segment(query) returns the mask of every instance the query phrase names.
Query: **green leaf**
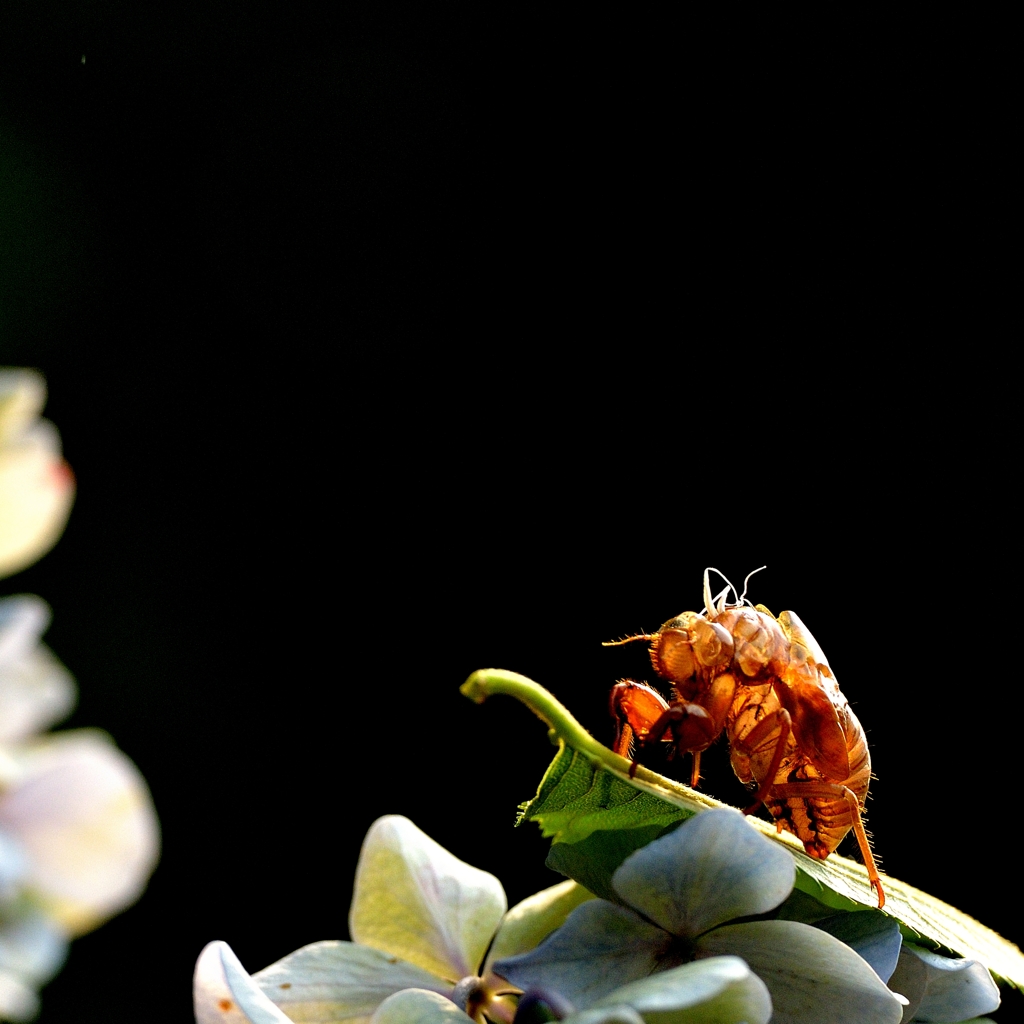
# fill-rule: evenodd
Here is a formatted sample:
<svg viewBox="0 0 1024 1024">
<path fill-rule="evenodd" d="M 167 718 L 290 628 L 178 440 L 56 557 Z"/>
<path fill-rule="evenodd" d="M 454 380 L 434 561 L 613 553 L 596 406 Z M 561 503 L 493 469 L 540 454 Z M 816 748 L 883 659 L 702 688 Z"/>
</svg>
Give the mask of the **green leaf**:
<svg viewBox="0 0 1024 1024">
<path fill-rule="evenodd" d="M 462 694 L 479 703 L 491 695 L 503 693 L 519 699 L 547 724 L 560 749 L 540 784 L 537 796 L 523 807 L 520 820 L 535 821 L 554 842 L 548 863 L 565 871 L 597 895 L 607 897 L 611 873 L 632 849 L 624 849 L 656 829 L 665 830 L 695 813 L 724 804 L 640 766 L 631 780 L 630 762 L 596 741 L 550 693 L 524 676 L 504 670 L 490 669 L 477 671 L 463 685 Z M 957 909 L 892 877 L 881 875 L 886 895 L 885 913 L 899 921 L 903 934 L 984 964 L 995 975 L 1018 987 L 1024 987 L 1024 956 L 1016 946 Z M 877 906 L 863 865 L 835 854 L 820 862 L 806 855 L 800 842 L 788 833 L 777 833 L 774 825 L 753 817 L 747 820 L 793 855 L 797 869 L 796 887 L 831 908 L 846 911 Z"/>
</svg>

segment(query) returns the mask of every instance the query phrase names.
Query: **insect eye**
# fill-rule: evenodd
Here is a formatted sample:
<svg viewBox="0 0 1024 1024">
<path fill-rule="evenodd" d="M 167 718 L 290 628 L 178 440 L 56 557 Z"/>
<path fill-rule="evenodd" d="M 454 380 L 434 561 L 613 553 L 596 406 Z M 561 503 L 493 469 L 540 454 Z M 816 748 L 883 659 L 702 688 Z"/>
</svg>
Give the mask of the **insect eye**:
<svg viewBox="0 0 1024 1024">
<path fill-rule="evenodd" d="M 679 629 L 669 629 L 661 632 L 659 642 L 652 648 L 651 655 L 654 669 L 662 676 L 676 682 L 681 682 L 693 676 L 698 671 L 689 632 Z"/>
</svg>

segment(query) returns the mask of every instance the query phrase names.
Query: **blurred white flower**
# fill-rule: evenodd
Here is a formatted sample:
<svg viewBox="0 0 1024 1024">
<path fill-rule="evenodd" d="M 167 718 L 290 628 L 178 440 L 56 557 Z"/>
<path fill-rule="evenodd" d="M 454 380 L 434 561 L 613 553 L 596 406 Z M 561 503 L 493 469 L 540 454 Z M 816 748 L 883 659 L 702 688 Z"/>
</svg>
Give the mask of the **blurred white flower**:
<svg viewBox="0 0 1024 1024">
<path fill-rule="evenodd" d="M 62 457 L 59 434 L 52 423 L 38 418 L 46 397 L 45 381 L 36 371 L 24 369 L 0 369 L 0 576 L 10 575 L 31 565 L 54 545 L 63 531 L 74 499 L 75 483 L 71 470 Z"/>
<path fill-rule="evenodd" d="M 135 902 L 145 887 L 159 854 L 159 829 L 148 789 L 136 766 L 101 731 L 79 730 L 45 737 L 16 751 L 9 761 L 15 769 L 0 800 L 0 832 L 20 846 L 28 862 L 21 881 L 50 916 L 74 936 L 89 931 Z"/>
<path fill-rule="evenodd" d="M 29 1021 L 38 1010 L 37 990 L 61 967 L 71 937 L 88 931 L 137 900 L 155 866 L 159 851 L 159 827 L 147 786 L 137 768 L 102 731 L 80 730 L 41 736 L 34 735 L 68 713 L 74 703 L 74 685 L 68 672 L 38 640 L 49 622 L 49 608 L 37 597 L 21 596 L 0 600 L 0 1020 Z"/>
</svg>

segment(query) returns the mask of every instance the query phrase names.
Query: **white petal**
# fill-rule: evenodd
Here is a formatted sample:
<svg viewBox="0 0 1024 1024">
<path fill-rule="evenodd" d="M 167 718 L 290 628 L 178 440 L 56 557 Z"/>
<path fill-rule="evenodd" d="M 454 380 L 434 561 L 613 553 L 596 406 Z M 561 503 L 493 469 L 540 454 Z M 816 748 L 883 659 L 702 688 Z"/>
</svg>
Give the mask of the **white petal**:
<svg viewBox="0 0 1024 1024">
<path fill-rule="evenodd" d="M 472 1020 L 451 1001 L 435 992 L 418 989 L 407 989 L 390 997 L 382 1003 L 372 1018 L 373 1024 L 468 1024 Z"/>
<path fill-rule="evenodd" d="M 17 1022 L 30 1021 L 36 1017 L 39 1007 L 39 1000 L 34 988 L 26 984 L 17 974 L 0 969 L 0 1020 Z"/>
<path fill-rule="evenodd" d="M 0 741 L 12 742 L 41 731 L 67 715 L 74 705 L 75 689 L 71 676 L 50 651 L 38 641 L 50 622 L 50 611 L 45 602 L 35 596 L 20 595 L 0 600 Z"/>
<path fill-rule="evenodd" d="M 0 827 L 14 838 L 27 853 L 30 867 L 25 882 L 52 915 L 70 932 L 81 935 L 137 900 L 155 865 L 159 850 L 159 827 L 146 783 L 132 762 L 100 732 L 84 730 L 50 736 L 17 754 L 21 779 L 0 797 Z"/>
<path fill-rule="evenodd" d="M 429 989 L 450 994 L 453 987 L 410 963 L 374 949 L 349 942 L 330 940 L 307 945 L 254 975 L 253 979 L 267 996 L 293 1020 L 302 1024 L 326 1024 L 344 1021 L 350 1024 L 367 1021 L 386 998 L 403 989 Z"/>
<path fill-rule="evenodd" d="M 0 380 L 0 416 L 3 438 L 0 442 L 0 576 L 10 575 L 30 565 L 50 549 L 63 531 L 74 499 L 75 481 L 70 469 L 61 456 L 59 434 L 51 422 L 40 420 L 24 425 L 26 409 L 36 400 L 31 398 L 26 406 L 24 381 L 10 386 L 10 378 L 5 374 L 6 388 Z"/>
<path fill-rule="evenodd" d="M 508 905 L 500 882 L 493 876 L 458 860 L 404 817 L 393 815 L 376 820 L 366 835 L 358 863 L 349 922 L 351 936 L 356 942 L 382 950 L 415 964 L 437 976 L 453 981 L 479 972 L 483 956 Z"/>
<path fill-rule="evenodd" d="M 268 999 L 245 971 L 228 945 L 220 940 L 208 944 L 203 950 L 196 964 L 193 983 L 194 1010 L 197 1024 L 292 1024 L 289 1018 Z"/>
<path fill-rule="evenodd" d="M 740 958 L 732 956 L 722 956 L 686 964 L 625 985 L 597 1004 L 609 1006 L 622 1003 L 638 1010 L 647 1024 L 767 1024 L 772 1018 L 772 1002 L 766 986 Z"/>
<path fill-rule="evenodd" d="M 20 435 L 39 415 L 45 405 L 47 389 L 44 378 L 33 369 L 0 369 L 0 445 L 7 444 Z"/>
</svg>

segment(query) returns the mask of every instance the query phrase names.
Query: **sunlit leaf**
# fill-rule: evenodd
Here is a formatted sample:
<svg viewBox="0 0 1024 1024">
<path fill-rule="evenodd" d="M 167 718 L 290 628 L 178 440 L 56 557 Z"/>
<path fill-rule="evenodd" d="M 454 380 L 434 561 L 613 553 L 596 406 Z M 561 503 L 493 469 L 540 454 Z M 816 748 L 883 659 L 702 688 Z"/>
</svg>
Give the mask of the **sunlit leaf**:
<svg viewBox="0 0 1024 1024">
<path fill-rule="evenodd" d="M 631 780 L 629 762 L 595 740 L 550 693 L 529 679 L 513 672 L 493 669 L 475 672 L 462 687 L 462 692 L 477 703 L 498 692 L 514 696 L 528 706 L 549 726 L 560 747 L 535 796 L 523 809 L 522 820 L 535 821 L 554 842 L 552 853 L 561 845 L 571 848 L 587 836 L 599 847 L 604 833 L 618 831 L 636 834 L 653 826 L 663 828 L 709 808 L 728 806 L 640 766 Z M 907 937 L 919 936 L 964 957 L 981 962 L 996 975 L 1018 986 L 1024 985 L 1024 956 L 1016 946 L 956 909 L 901 881 L 882 875 L 886 896 L 884 912 L 900 922 Z M 834 854 L 822 862 L 806 855 L 800 842 L 786 832 L 778 834 L 774 825 L 751 817 L 753 825 L 791 854 L 797 867 L 796 886 L 833 909 L 847 911 L 877 906 L 863 865 Z M 599 896 L 611 890 L 611 876 L 618 864 L 608 867 L 620 849 L 604 861 L 597 861 L 601 877 L 571 875 Z M 562 857 L 561 864 L 572 862 L 572 857 Z"/>
</svg>

